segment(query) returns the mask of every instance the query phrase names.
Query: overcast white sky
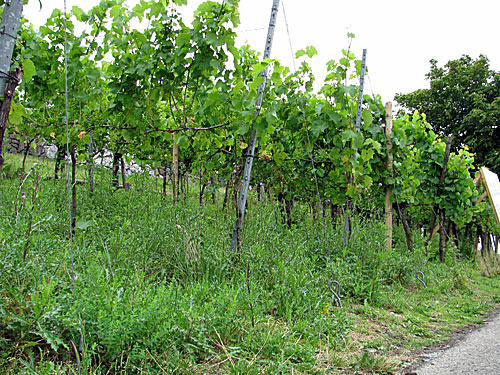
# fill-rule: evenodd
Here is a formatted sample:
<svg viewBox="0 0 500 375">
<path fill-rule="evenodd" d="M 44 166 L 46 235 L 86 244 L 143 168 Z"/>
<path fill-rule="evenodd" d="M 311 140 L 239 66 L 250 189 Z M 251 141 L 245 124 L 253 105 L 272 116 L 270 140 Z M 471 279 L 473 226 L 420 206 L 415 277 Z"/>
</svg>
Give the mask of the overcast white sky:
<svg viewBox="0 0 500 375">
<path fill-rule="evenodd" d="M 418 1 L 400 0 L 281 0 L 271 57 L 281 60 L 283 64 L 292 68 L 292 61 L 284 14 L 287 18 L 293 50 L 302 49 L 309 45 L 315 46 L 319 53 L 315 56 L 311 65 L 318 80 L 322 81 L 326 71 L 326 62 L 331 59 L 339 59 L 342 48 L 347 48 L 347 31 L 357 35 L 350 48 L 360 59 L 363 47 L 367 49 L 368 78 L 364 92 L 380 94 L 384 102 L 392 101 L 395 93 L 405 93 L 429 86 L 424 76 L 429 70 L 429 60 L 435 58 L 442 65 L 449 60 L 458 58 L 464 53 L 476 58 L 481 54 L 488 56 L 492 69 L 500 70 L 500 48 L 498 38 L 500 34 L 500 0 L 422 0 Z M 240 0 L 241 24 L 238 29 L 240 45 L 247 40 L 256 51 L 263 52 L 271 8 L 272 0 Z M 40 12 L 38 0 L 30 0 L 24 9 L 24 15 L 35 25 L 43 24 L 54 8 L 63 9 L 63 0 L 42 0 L 43 6 Z M 67 10 L 76 5 L 87 11 L 100 0 L 67 0 Z M 189 0 L 183 13 L 189 23 L 193 11 L 203 0 Z M 134 4 L 138 0 L 127 0 L 127 4 Z"/>
</svg>

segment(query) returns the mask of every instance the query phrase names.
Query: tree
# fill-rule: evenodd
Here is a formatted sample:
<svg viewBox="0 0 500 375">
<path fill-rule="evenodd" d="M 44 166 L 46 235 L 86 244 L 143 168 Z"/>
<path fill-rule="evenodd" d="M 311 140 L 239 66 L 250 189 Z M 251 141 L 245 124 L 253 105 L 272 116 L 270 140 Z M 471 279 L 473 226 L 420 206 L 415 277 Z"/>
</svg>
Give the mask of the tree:
<svg viewBox="0 0 500 375">
<path fill-rule="evenodd" d="M 439 67 L 436 60 L 430 60 L 431 68 L 426 77 L 430 82 L 430 89 L 421 89 L 408 94 L 397 94 L 395 98 L 397 102 L 411 112 L 416 110 L 426 115 L 427 119 L 436 133 L 446 135 L 452 134 L 454 138 L 454 150 L 467 145 L 475 155 L 476 164 L 487 166 L 496 173 L 500 173 L 500 73 L 490 70 L 488 58 L 481 55 L 475 60 L 468 56 L 464 55 L 459 59 L 450 61 L 443 67 Z"/>
</svg>

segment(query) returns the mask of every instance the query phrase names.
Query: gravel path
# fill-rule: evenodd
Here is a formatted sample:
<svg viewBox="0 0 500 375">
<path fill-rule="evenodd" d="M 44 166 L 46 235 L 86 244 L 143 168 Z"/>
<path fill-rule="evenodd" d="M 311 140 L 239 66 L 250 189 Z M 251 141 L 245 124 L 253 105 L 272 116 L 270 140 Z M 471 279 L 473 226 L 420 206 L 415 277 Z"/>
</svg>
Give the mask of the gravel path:
<svg viewBox="0 0 500 375">
<path fill-rule="evenodd" d="M 432 353 L 423 356 L 425 362 L 417 367 L 401 372 L 405 374 L 430 375 L 444 375 L 448 374 L 459 375 L 477 374 L 484 375 L 500 375 L 500 314 L 496 314 L 492 319 L 478 329 L 473 330 L 461 339 L 460 339 L 450 348 Z"/>
</svg>

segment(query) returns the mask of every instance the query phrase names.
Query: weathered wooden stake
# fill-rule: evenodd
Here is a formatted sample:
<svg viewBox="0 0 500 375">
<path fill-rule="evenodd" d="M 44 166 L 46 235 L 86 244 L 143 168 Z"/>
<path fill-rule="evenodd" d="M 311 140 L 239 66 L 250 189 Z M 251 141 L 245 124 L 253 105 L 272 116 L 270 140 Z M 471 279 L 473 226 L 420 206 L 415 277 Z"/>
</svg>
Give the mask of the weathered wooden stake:
<svg viewBox="0 0 500 375">
<path fill-rule="evenodd" d="M 125 162 L 122 154 L 120 161 L 121 165 L 120 170 L 121 168 L 122 185 L 124 190 L 128 190 L 128 186 L 126 182 L 126 177 Z"/>
</svg>

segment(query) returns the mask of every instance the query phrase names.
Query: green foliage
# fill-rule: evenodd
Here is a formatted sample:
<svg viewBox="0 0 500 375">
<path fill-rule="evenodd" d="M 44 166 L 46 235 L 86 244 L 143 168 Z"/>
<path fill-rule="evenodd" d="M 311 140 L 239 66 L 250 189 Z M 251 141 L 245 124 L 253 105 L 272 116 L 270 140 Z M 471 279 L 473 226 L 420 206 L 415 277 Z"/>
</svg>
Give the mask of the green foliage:
<svg viewBox="0 0 500 375">
<path fill-rule="evenodd" d="M 437 133 L 447 135 L 451 133 L 454 137 L 454 146 L 457 150 L 464 145 L 468 145 L 475 156 L 476 162 L 480 165 L 485 165 L 495 172 L 500 174 L 500 164 L 498 142 L 500 138 L 500 127 L 498 126 L 500 95 L 500 74 L 490 69 L 488 59 L 484 56 L 479 56 L 477 60 L 465 55 L 458 59 L 449 61 L 443 67 L 439 67 L 437 60 L 431 60 L 431 66 L 427 78 L 430 82 L 430 89 L 421 89 L 412 93 L 396 95 L 396 100 L 408 110 L 412 112 L 416 110 L 426 114 L 429 122 Z"/>
<path fill-rule="evenodd" d="M 394 174 L 388 177 L 388 181 L 394 188 L 395 196 L 399 203 L 404 202 L 414 207 L 411 215 L 418 221 L 425 221 L 430 215 L 425 206 L 429 207 L 435 205 L 445 211 L 445 216 L 450 219 L 460 227 L 472 221 L 475 214 L 482 210 L 474 204 L 480 194 L 474 186 L 472 172 L 474 168 L 472 154 L 465 149 L 460 149 L 457 153 L 451 152 L 447 165 L 447 170 L 444 181 L 439 183 L 444 166 L 445 144 L 430 128 L 425 116 L 415 113 L 411 117 L 407 115 L 395 120 L 392 140 L 394 147 Z"/>
<path fill-rule="evenodd" d="M 197 173 L 205 185 L 210 181 L 238 181 L 238 169 L 233 167 L 246 151 L 250 131 L 255 130 L 258 136 L 257 153 L 251 182 L 290 197 L 300 196 L 306 201 L 319 193 L 321 200 L 339 205 L 368 191 L 372 199 L 382 201 L 387 188 L 393 188 L 395 200 L 418 208 L 413 213 L 420 223 L 429 219 L 430 211 L 421 207 L 433 204 L 446 211 L 446 216 L 460 226 L 473 221 L 480 210 L 473 205 L 477 193 L 468 174 L 473 167 L 472 153 L 459 149 L 451 156 L 444 186 L 437 186 L 443 164 L 444 145 L 430 129 L 424 117 L 417 114 L 396 119 L 393 134 L 395 174 L 389 176 L 386 167 L 386 141 L 383 133 L 384 109 L 379 96 L 364 96 L 361 131 L 355 132 L 360 61 L 350 50 L 343 50 L 340 58 L 327 63 L 328 74 L 318 94 L 313 92 L 314 75 L 307 61 L 317 53 L 311 46 L 297 52 L 297 56 L 304 59 L 295 73 L 274 60 L 260 61 L 257 54 L 246 46 L 236 49 L 234 27 L 238 25 L 237 2 L 221 4 L 209 1 L 198 6 L 191 26 L 185 25 L 176 9 L 177 3 L 143 1 L 130 10 L 121 2 L 103 2 L 86 13 L 74 6 L 67 22 L 70 32 L 68 77 L 70 86 L 70 143 L 76 147 L 80 159 L 85 161 L 90 130 L 97 149 L 107 149 L 157 168 L 172 163 L 173 131 L 178 147 L 182 174 Z M 56 11 L 39 31 L 24 23 L 18 45 L 17 60 L 27 65 L 27 80 L 23 83 L 26 101 L 12 107 L 11 122 L 20 133 L 53 140 L 57 144 L 65 143 L 63 90 L 63 15 Z M 266 73 L 269 77 L 259 114 L 254 118 L 259 86 L 263 83 Z M 141 30 L 134 27 L 136 20 L 148 21 L 148 28 Z M 76 24 L 84 28 L 80 35 L 74 32 Z M 38 123 L 36 127 L 27 122 L 27 118 Z"/>
<path fill-rule="evenodd" d="M 167 195 L 159 200 L 157 184 L 146 175 L 131 176 L 132 191 L 111 190 L 109 173 L 97 169 L 97 186 L 92 199 L 81 193 L 74 234 L 76 299 L 73 303 L 70 281 L 65 210 L 65 187 L 57 181 L 50 183 L 43 179 L 37 200 L 28 200 L 38 180 L 28 173 L 17 186 L 15 168 L 2 172 L 11 179 L 0 180 L 6 198 L 0 202 L 1 304 L 0 313 L 0 366 L 12 354 L 33 371 L 52 371 L 60 366 L 43 358 L 60 355 L 83 337 L 85 367 L 95 371 L 128 373 L 139 367 L 146 373 L 168 372 L 195 373 L 211 372 L 210 363 L 220 363 L 224 372 L 315 372 L 316 348 L 326 351 L 343 348 L 354 321 L 344 310 L 338 310 L 327 287 L 333 275 L 342 285 L 341 298 L 353 304 L 363 304 L 366 315 L 394 288 L 415 288 L 415 271 L 435 271 L 441 283 L 434 285 L 436 294 L 468 289 L 449 249 L 444 267 L 436 271 L 427 261 L 420 236 L 414 233 L 416 251 L 408 254 L 401 228 L 394 229 L 394 250 L 386 253 L 381 208 L 387 189 L 393 190 L 393 202 L 411 216 L 414 232 L 427 225 L 435 206 L 458 228 L 472 223 L 488 228 L 487 203 L 474 204 L 479 194 L 473 183 L 474 155 L 464 148 L 451 153 L 443 183 L 439 181 L 444 165 L 445 144 L 419 112 L 395 117 L 391 151 L 383 129 L 385 111 L 379 96 L 363 96 L 361 131 L 355 131 L 360 63 L 349 49 L 327 64 L 328 74 L 319 92 L 313 90 L 315 77 L 307 61 L 318 52 L 312 46 L 296 53 L 302 64 L 295 73 L 272 58 L 263 61 L 248 46 L 236 47 L 234 29 L 239 23 L 236 1 L 204 2 L 195 10 L 193 24 L 185 25 L 176 7 L 186 2 L 142 1 L 129 10 L 122 1 L 104 1 L 86 13 L 76 6 L 68 16 L 69 139 L 83 162 L 96 155 L 86 155 L 91 130 L 97 150 L 110 150 L 145 167 L 169 169 L 173 145 L 178 144 L 185 202 L 173 205 Z M 32 137 L 44 137 L 61 145 L 65 142 L 64 59 L 64 15 L 57 10 L 38 31 L 25 22 L 17 46 L 17 63 L 25 66 L 26 73 L 20 96 L 11 111 L 11 127 Z M 253 131 L 259 136 L 251 185 L 264 188 L 279 204 L 267 200 L 257 205 L 251 193 L 241 253 L 227 254 L 233 220 L 215 206 L 192 205 L 189 187 L 196 178 L 200 204 L 207 184 L 215 200 L 224 184 L 228 201 L 236 197 L 241 171 L 238 167 L 248 148 L 247 136 Z M 351 233 L 347 247 L 337 210 L 348 201 L 352 203 Z M 319 203 L 331 205 L 332 221 L 318 226 Z M 382 367 L 370 356 L 359 356 L 358 368 Z M 411 334 L 425 336 L 427 331 L 413 321 L 407 327 Z M 471 303 L 464 312 L 475 316 L 481 309 Z M 266 76 L 265 100 L 255 109 Z M 389 150 L 395 163 L 392 172 L 386 168 Z M 433 242 L 427 250 L 432 257 L 437 251 Z M 148 25 L 144 30 L 136 27 L 138 21 Z M 24 261 L 22 254 L 28 247 L 32 249 Z"/>
</svg>

